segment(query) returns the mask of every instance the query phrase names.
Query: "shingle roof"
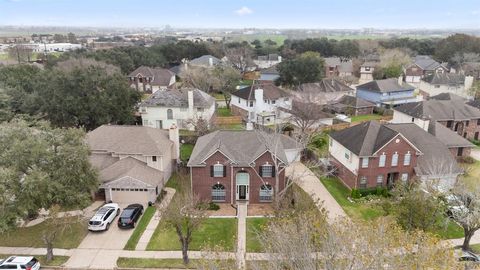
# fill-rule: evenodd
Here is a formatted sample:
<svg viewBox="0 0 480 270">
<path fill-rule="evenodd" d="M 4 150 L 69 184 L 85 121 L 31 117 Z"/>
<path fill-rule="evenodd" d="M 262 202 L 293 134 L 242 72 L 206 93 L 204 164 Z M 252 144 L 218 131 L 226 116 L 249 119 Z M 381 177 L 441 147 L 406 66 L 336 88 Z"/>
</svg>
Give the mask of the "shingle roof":
<svg viewBox="0 0 480 270">
<path fill-rule="evenodd" d="M 92 153 L 89 157 L 90 162 L 96 169 L 101 170 L 113 164 L 118 161 L 119 161 L 119 157 L 114 157 L 109 153 Z"/>
<path fill-rule="evenodd" d="M 274 65 L 268 68 L 264 69 L 263 69 L 259 72 L 262 74 L 273 74 L 278 75 L 279 73 L 277 69 L 278 65 L 277 63 L 276 65 Z"/>
<path fill-rule="evenodd" d="M 324 79 L 323 79 L 319 82 L 311 83 L 307 83 L 301 84 L 298 88 L 299 91 L 317 92 L 322 93 L 345 92 L 351 92 L 354 90 L 341 81 L 337 79 L 331 78 L 326 78 Z"/>
<path fill-rule="evenodd" d="M 364 90 L 384 93 L 410 90 L 414 90 L 416 88 L 404 82 L 403 81 L 401 86 L 398 82 L 398 79 L 394 78 L 388 78 L 390 79 L 377 80 L 371 81 L 356 87 L 358 91 L 359 89 Z"/>
<path fill-rule="evenodd" d="M 163 179 L 163 173 L 160 171 L 150 167 L 144 162 L 138 160 L 132 157 L 126 157 L 107 167 L 100 171 L 100 178 L 103 184 L 100 186 L 103 187 L 140 188 L 150 188 L 155 187 L 161 183 Z"/>
<path fill-rule="evenodd" d="M 330 66 L 337 67 L 338 71 L 341 72 L 353 72 L 353 62 L 350 60 L 342 60 L 341 58 L 337 57 L 326 57 L 328 58 L 324 58 L 326 67 L 327 66 Z"/>
<path fill-rule="evenodd" d="M 429 100 L 404 104 L 403 104 L 394 108 L 394 110 L 401 112 L 416 118 L 426 119 L 443 120 L 461 120 L 480 119 L 480 110 L 467 104 L 462 100 L 433 100 L 431 99 Z"/>
<path fill-rule="evenodd" d="M 428 132 L 433 135 L 445 145 L 449 148 L 454 147 L 474 147 L 474 145 L 464 138 L 448 128 L 441 124 L 436 122 L 437 121 L 431 121 L 428 128 Z"/>
<path fill-rule="evenodd" d="M 462 97 L 452 93 L 440 93 L 440 94 L 433 96 L 429 97 L 430 100 L 459 100 L 466 101 L 466 99 Z"/>
<path fill-rule="evenodd" d="M 87 141 L 92 151 L 99 151 L 111 153 L 136 154 L 146 155 L 147 156 L 152 155 L 160 156 L 171 151 L 173 143 L 168 137 L 168 131 L 159 129 L 141 126 L 113 125 L 103 125 L 87 134 Z"/>
<path fill-rule="evenodd" d="M 344 95 L 337 100 L 332 103 L 335 104 L 340 104 L 356 108 L 375 107 L 375 104 L 371 102 L 361 98 L 347 95 Z"/>
<path fill-rule="evenodd" d="M 291 96 L 291 94 L 285 90 L 278 87 L 271 83 L 260 83 L 249 86 L 240 89 L 232 93 L 233 96 L 239 97 L 243 99 L 250 100 L 254 100 L 255 98 L 255 94 L 254 94 L 256 89 L 263 89 L 263 95 L 265 99 L 273 100 L 277 100 L 278 98 Z"/>
<path fill-rule="evenodd" d="M 200 137 L 197 141 L 187 166 L 202 166 L 204 160 L 214 153 L 219 151 L 226 155 L 234 164 L 247 166 L 252 164 L 258 157 L 266 151 L 270 151 L 276 155 L 278 159 L 287 165 L 288 161 L 285 152 L 286 149 L 297 149 L 298 145 L 293 139 L 287 136 L 278 134 L 270 134 L 259 130 L 245 131 L 235 131 L 219 130 Z"/>
<path fill-rule="evenodd" d="M 278 59 L 279 55 L 277 54 L 270 54 L 266 55 L 258 56 L 257 60 L 260 61 L 278 61 Z"/>
<path fill-rule="evenodd" d="M 193 59 L 187 63 L 191 65 L 202 66 L 210 66 L 210 60 L 208 59 L 212 59 L 212 64 L 215 65 L 220 64 L 221 62 L 221 60 L 214 56 L 210 55 L 203 55 L 203 56 Z"/>
<path fill-rule="evenodd" d="M 434 74 L 424 77 L 423 80 L 431 84 L 440 85 L 463 85 L 465 81 L 465 76 L 461 74 L 451 73 L 434 73 Z"/>
<path fill-rule="evenodd" d="M 414 63 L 417 65 L 422 69 L 428 71 L 432 71 L 436 69 L 442 65 L 438 62 L 434 60 L 429 56 L 425 55 L 417 55 L 415 58 Z"/>
<path fill-rule="evenodd" d="M 206 108 L 211 106 L 215 101 L 213 97 L 202 91 L 198 89 L 192 88 L 184 88 L 180 89 L 174 89 L 163 91 L 157 91 L 150 96 L 149 98 L 142 102 L 141 106 L 152 107 L 188 107 L 188 91 L 193 91 L 193 102 L 194 107 L 202 107 Z"/>
<path fill-rule="evenodd" d="M 165 86 L 169 86 L 172 77 L 175 76 L 175 73 L 167 69 L 159 68 L 153 68 L 145 66 L 140 66 L 128 75 L 128 77 L 136 77 L 139 73 L 143 77 L 151 77 L 154 79 L 149 83 L 153 85 Z"/>
</svg>

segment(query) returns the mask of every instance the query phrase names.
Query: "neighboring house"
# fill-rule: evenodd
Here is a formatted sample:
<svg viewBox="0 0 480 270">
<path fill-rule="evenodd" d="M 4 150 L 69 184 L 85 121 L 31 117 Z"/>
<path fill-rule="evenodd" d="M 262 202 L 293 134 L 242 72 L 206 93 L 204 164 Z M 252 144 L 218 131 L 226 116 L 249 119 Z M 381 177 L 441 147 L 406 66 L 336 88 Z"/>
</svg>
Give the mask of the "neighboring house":
<svg viewBox="0 0 480 270">
<path fill-rule="evenodd" d="M 393 78 L 389 78 L 391 79 L 376 80 L 363 84 L 357 86 L 356 96 L 363 99 L 374 103 L 378 106 L 386 107 L 390 107 L 405 103 L 414 102 L 418 100 L 415 94 L 415 87 L 403 82 L 401 78 L 397 79 Z"/>
<path fill-rule="evenodd" d="M 99 172 L 100 180 L 99 194 L 104 194 L 106 201 L 129 204 L 134 203 L 140 203 L 144 205 L 155 202 L 162 188 L 171 175 L 173 166 L 178 158 L 179 148 L 179 136 L 177 127 L 173 127 L 167 131 L 148 127 L 138 126 L 103 125 L 87 134 L 87 141 L 91 149 L 90 162 Z"/>
<path fill-rule="evenodd" d="M 393 123 L 414 123 L 423 129 L 427 131 L 430 125 L 430 122 L 437 122 L 452 130 L 461 136 L 470 140 L 478 140 L 480 136 L 480 110 L 465 103 L 464 99 L 456 98 L 457 99 L 443 100 L 430 99 L 428 100 L 406 104 L 394 108 Z"/>
<path fill-rule="evenodd" d="M 369 82 L 373 80 L 373 74 L 376 64 L 375 62 L 364 62 L 360 67 L 360 74 L 359 83 L 361 84 Z"/>
<path fill-rule="evenodd" d="M 413 181 L 416 176 L 424 183 L 435 184 L 441 191 L 452 187 L 458 175 L 462 173 L 455 160 L 446 146 L 434 136 L 412 123 L 400 124 L 381 124 L 375 121 L 370 121 L 359 124 L 343 130 L 330 133 L 329 152 L 332 162 L 337 169 L 336 173 L 347 187 L 361 189 L 381 187 L 392 188 L 396 183 Z"/>
<path fill-rule="evenodd" d="M 340 98 L 336 100 L 329 104 L 329 108 L 336 113 L 345 114 L 351 116 L 365 115 L 372 114 L 374 110 L 375 104 L 369 101 L 357 97 L 345 95 Z"/>
<path fill-rule="evenodd" d="M 276 54 L 267 54 L 269 55 L 257 56 L 259 57 L 255 60 L 253 60 L 254 64 L 260 69 L 266 69 L 278 64 L 282 62 L 282 58 L 280 55 Z"/>
<path fill-rule="evenodd" d="M 480 80 L 480 62 L 465 62 L 462 67 L 463 73 L 467 76 L 471 76 L 476 80 Z"/>
<path fill-rule="evenodd" d="M 326 104 L 341 97 L 345 95 L 354 95 L 355 90 L 351 88 L 347 85 L 338 79 L 334 78 L 324 78 L 320 82 L 310 83 L 306 83 L 302 84 L 297 88 L 297 92 L 304 92 L 309 93 L 311 97 L 315 99 L 314 101 L 321 104 Z"/>
<path fill-rule="evenodd" d="M 465 76 L 461 74 L 451 73 L 436 73 L 429 75 L 422 78 L 418 86 L 421 91 L 429 95 L 437 95 L 443 93 L 451 93 L 467 98 L 471 98 L 471 96 L 468 92 L 473 83 L 473 77 L 469 76 Z"/>
<path fill-rule="evenodd" d="M 176 82 L 175 73 L 167 69 L 159 68 L 153 68 L 145 66 L 141 66 L 132 72 L 128 75 L 130 86 L 138 91 L 143 92 L 154 93 L 159 90 L 164 90 L 173 85 Z"/>
<path fill-rule="evenodd" d="M 198 89 L 187 88 L 181 89 L 174 89 L 163 91 L 158 91 L 153 94 L 147 99 L 140 104 L 140 112 L 142 119 L 142 125 L 162 129 L 169 129 L 174 124 L 181 129 L 194 130 L 194 124 L 200 119 L 204 120 L 210 123 L 215 111 L 215 99 L 206 93 Z"/>
<path fill-rule="evenodd" d="M 342 59 L 338 57 L 327 57 L 329 58 L 324 58 L 325 62 L 325 76 L 329 78 L 332 77 L 343 77 L 352 76 L 353 74 L 353 64 L 352 60 L 348 60 Z"/>
<path fill-rule="evenodd" d="M 414 63 L 407 67 L 405 71 L 405 81 L 408 83 L 420 83 L 420 81 L 423 77 L 431 75 L 438 73 L 447 73 L 448 69 L 445 65 L 438 62 L 434 60 L 429 56 L 425 55 L 417 55 L 414 60 Z"/>
<path fill-rule="evenodd" d="M 273 82 L 277 80 L 280 76 L 280 75 L 277 69 L 277 65 L 274 65 L 270 67 L 265 69 L 260 70 L 260 76 L 259 81 L 268 81 Z"/>
<path fill-rule="evenodd" d="M 428 128 L 428 132 L 433 135 L 438 139 L 450 150 L 451 154 L 455 157 L 463 157 L 470 156 L 471 150 L 476 146 L 469 141 L 443 125 L 435 121 L 431 121 Z"/>
<path fill-rule="evenodd" d="M 261 84 L 256 84 L 242 88 L 232 93 L 231 101 L 230 105 L 233 113 L 241 116 L 247 122 L 251 122 L 265 125 L 274 124 L 278 120 L 283 120 L 289 116 L 278 108 L 291 109 L 291 94 L 285 90 L 278 87 L 270 83 L 259 83 Z"/>
<path fill-rule="evenodd" d="M 203 55 L 203 56 L 193 59 L 187 62 L 188 67 L 189 66 L 193 66 L 208 67 L 208 68 L 213 67 L 222 63 L 222 60 L 219 59 L 214 56 L 210 55 Z"/>
<path fill-rule="evenodd" d="M 291 162 L 299 160 L 300 150 L 297 143 L 291 138 L 284 135 L 267 133 L 259 130 L 243 131 L 233 131 L 219 130 L 198 138 L 187 166 L 190 168 L 190 173 L 193 193 L 198 195 L 203 200 L 233 204 L 239 201 L 246 201 L 250 203 L 268 203 L 273 201 L 276 192 L 281 191 L 285 188 L 285 168 Z"/>
</svg>

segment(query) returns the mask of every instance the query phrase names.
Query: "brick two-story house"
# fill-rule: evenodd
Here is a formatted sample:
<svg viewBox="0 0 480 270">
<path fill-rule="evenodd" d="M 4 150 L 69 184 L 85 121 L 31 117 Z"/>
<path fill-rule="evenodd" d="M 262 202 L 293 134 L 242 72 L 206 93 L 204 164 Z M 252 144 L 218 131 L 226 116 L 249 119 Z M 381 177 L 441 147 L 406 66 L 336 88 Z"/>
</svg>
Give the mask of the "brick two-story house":
<svg viewBox="0 0 480 270">
<path fill-rule="evenodd" d="M 299 159 L 299 152 L 297 144 L 293 139 L 284 135 L 270 134 L 260 131 L 233 131 L 219 130 L 203 136 L 198 139 L 188 163 L 190 171 L 193 193 L 199 195 L 202 200 L 225 203 L 235 203 L 239 201 L 247 201 L 251 203 L 259 203 L 272 202 L 275 193 L 285 189 L 285 167 L 291 162 Z"/>
<path fill-rule="evenodd" d="M 462 172 L 446 146 L 432 135 L 412 123 L 402 124 L 381 124 L 375 121 L 370 121 L 339 131 L 334 132 L 330 134 L 329 151 L 331 161 L 336 168 L 336 173 L 347 187 L 361 189 L 379 187 L 391 188 L 394 184 L 400 181 L 405 182 L 419 179 L 425 183 L 436 181 L 439 187 L 448 189 L 454 184 L 458 175 Z"/>
</svg>

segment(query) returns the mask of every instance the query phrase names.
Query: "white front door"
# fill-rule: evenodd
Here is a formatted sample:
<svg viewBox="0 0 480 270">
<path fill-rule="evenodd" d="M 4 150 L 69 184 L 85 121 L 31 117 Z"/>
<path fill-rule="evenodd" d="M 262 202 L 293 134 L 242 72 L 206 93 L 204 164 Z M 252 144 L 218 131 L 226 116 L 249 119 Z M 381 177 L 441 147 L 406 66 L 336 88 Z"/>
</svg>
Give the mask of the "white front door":
<svg viewBox="0 0 480 270">
<path fill-rule="evenodd" d="M 248 200 L 249 198 L 249 174 L 245 172 L 240 172 L 236 174 L 236 200 Z"/>
</svg>

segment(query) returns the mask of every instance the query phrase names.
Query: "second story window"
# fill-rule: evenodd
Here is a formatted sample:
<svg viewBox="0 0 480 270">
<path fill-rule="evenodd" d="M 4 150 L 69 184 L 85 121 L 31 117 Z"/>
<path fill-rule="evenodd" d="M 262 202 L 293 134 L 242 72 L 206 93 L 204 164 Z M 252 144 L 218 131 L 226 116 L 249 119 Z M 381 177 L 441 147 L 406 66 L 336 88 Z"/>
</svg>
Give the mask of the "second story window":
<svg viewBox="0 0 480 270">
<path fill-rule="evenodd" d="M 224 177 L 226 176 L 226 172 L 225 167 L 224 165 L 218 163 L 212 166 L 211 167 L 211 177 Z"/>
<path fill-rule="evenodd" d="M 168 109 L 167 112 L 167 119 L 173 119 L 173 110 L 172 109 Z"/>
<path fill-rule="evenodd" d="M 369 158 L 362 158 L 362 168 L 368 168 Z"/>
<path fill-rule="evenodd" d="M 260 166 L 260 176 L 263 177 L 274 177 L 274 169 L 272 165 L 267 163 L 267 164 Z"/>
<path fill-rule="evenodd" d="M 249 107 L 253 107 L 253 101 L 249 101 Z"/>
<path fill-rule="evenodd" d="M 397 166 L 398 164 L 398 154 L 396 151 L 392 156 L 391 166 Z"/>
<path fill-rule="evenodd" d="M 410 151 L 409 151 L 405 154 L 404 159 L 403 165 L 405 166 L 409 166 L 411 162 L 411 156 Z"/>
<path fill-rule="evenodd" d="M 386 160 L 386 156 L 385 153 L 382 153 L 379 158 L 379 167 L 385 167 Z"/>
<path fill-rule="evenodd" d="M 157 161 L 157 156 L 152 156 L 152 161 L 155 162 Z"/>
<path fill-rule="evenodd" d="M 274 100 L 273 99 L 271 103 L 274 104 L 277 102 Z"/>
</svg>

